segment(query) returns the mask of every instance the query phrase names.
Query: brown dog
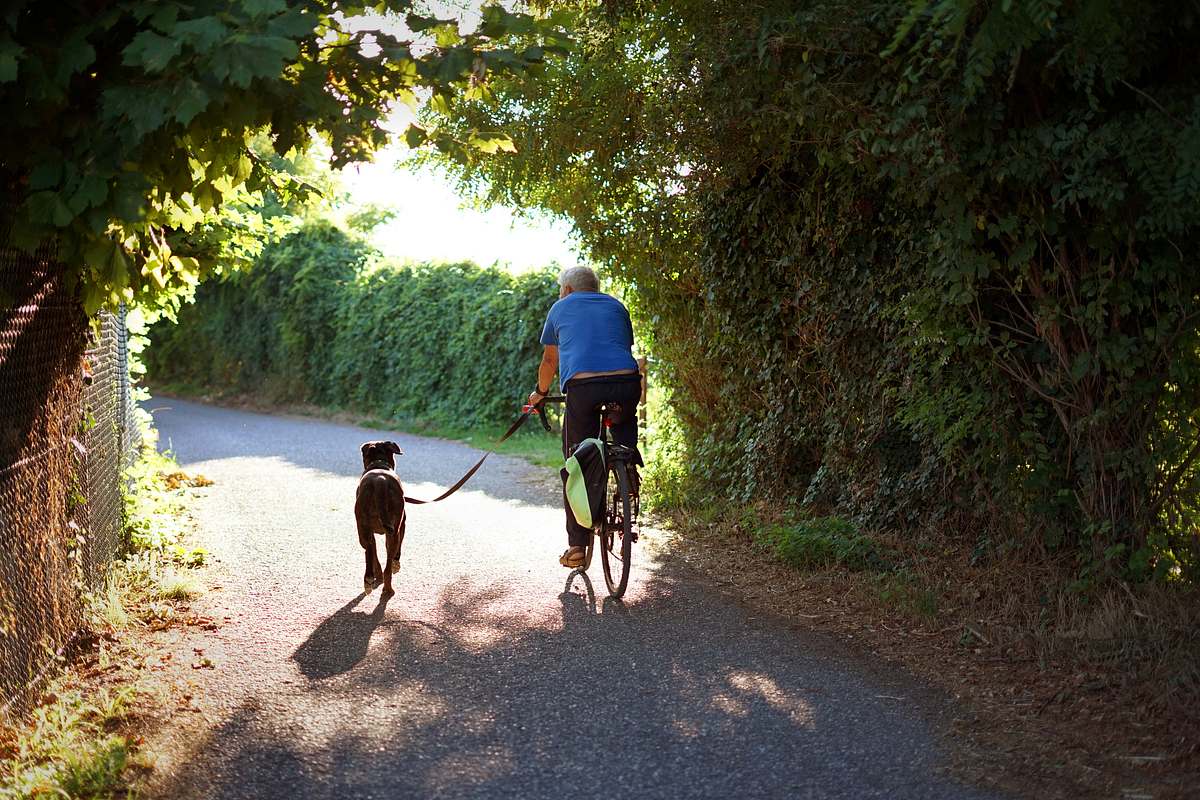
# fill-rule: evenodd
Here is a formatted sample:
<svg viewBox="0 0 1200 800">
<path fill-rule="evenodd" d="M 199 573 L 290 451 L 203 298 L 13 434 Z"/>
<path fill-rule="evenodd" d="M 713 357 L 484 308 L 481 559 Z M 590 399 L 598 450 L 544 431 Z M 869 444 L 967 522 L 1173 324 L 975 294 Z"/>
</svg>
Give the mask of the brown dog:
<svg viewBox="0 0 1200 800">
<path fill-rule="evenodd" d="M 364 470 L 356 492 L 355 512 L 359 541 L 365 552 L 364 591 L 370 591 L 383 582 L 383 597 L 391 597 L 394 593 L 391 575 L 399 570 L 399 558 L 406 525 L 405 498 L 401 482 L 395 471 L 394 456 L 403 454 L 398 445 L 390 441 L 372 441 L 361 445 Z M 385 534 L 387 571 L 381 567 L 376 548 L 375 534 Z"/>
</svg>

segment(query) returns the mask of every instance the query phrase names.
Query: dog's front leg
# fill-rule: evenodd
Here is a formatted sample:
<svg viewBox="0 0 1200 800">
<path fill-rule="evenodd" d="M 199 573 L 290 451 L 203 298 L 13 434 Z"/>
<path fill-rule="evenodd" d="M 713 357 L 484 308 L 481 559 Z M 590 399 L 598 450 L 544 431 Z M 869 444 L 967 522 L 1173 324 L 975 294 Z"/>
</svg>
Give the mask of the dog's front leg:
<svg viewBox="0 0 1200 800">
<path fill-rule="evenodd" d="M 363 581 L 364 591 L 368 593 L 381 583 L 383 571 L 379 564 L 374 533 L 360 526 L 358 532 L 360 544 L 364 548 L 365 560 L 365 568 Z"/>
</svg>

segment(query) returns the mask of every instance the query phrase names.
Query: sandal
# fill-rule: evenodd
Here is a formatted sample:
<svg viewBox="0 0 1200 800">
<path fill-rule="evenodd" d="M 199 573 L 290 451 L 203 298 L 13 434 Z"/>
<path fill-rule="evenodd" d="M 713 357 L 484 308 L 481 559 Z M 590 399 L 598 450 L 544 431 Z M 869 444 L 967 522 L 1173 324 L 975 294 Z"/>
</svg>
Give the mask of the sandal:
<svg viewBox="0 0 1200 800">
<path fill-rule="evenodd" d="M 582 547 L 570 547 L 560 556 L 559 561 L 562 566 L 574 569 L 582 567 L 586 557 L 586 549 Z"/>
</svg>

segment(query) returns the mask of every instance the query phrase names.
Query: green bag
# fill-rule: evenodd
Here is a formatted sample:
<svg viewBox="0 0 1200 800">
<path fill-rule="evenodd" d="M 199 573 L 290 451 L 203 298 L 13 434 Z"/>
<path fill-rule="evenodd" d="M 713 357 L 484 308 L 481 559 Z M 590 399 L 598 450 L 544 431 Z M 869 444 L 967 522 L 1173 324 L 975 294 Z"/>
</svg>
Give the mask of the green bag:
<svg viewBox="0 0 1200 800">
<path fill-rule="evenodd" d="M 560 472 L 564 482 L 566 499 L 577 522 L 585 528 L 592 528 L 600 523 L 603 511 L 606 477 L 602 443 L 598 438 L 589 438 L 578 444 Z"/>
</svg>

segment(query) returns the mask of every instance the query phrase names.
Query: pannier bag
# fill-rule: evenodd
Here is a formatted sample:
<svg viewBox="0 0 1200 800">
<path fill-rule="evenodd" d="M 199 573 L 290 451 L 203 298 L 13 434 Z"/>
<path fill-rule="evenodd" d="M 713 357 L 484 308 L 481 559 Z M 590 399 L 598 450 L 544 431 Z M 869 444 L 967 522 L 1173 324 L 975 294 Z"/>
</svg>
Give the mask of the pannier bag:
<svg viewBox="0 0 1200 800">
<path fill-rule="evenodd" d="M 592 528 L 600 523 L 603 509 L 606 486 L 606 475 L 602 444 L 598 438 L 588 438 L 577 445 L 561 470 L 567 501 L 577 522 L 583 527 Z"/>
</svg>

